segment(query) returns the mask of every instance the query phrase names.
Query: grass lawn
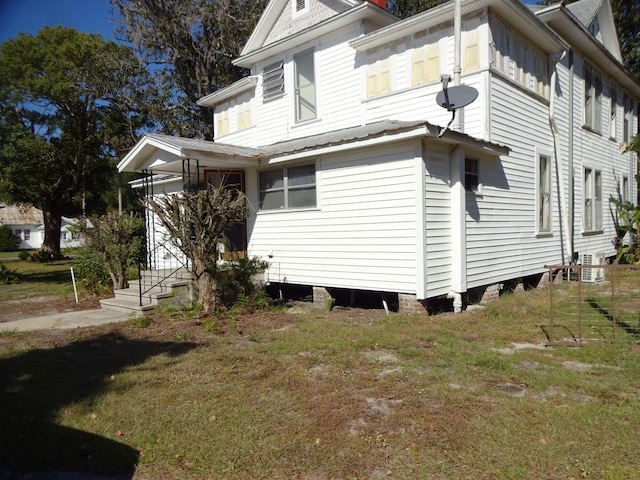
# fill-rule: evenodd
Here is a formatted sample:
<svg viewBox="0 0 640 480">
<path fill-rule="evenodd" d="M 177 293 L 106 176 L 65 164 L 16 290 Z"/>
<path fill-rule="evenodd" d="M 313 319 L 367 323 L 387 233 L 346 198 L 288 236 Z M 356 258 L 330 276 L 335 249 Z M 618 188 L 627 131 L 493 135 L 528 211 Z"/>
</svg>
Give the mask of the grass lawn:
<svg viewBox="0 0 640 480">
<path fill-rule="evenodd" d="M 0 463 L 14 472 L 63 470 L 155 480 L 174 479 L 581 479 L 640 479 L 635 442 L 640 426 L 640 350 L 632 336 L 614 346 L 596 342 L 583 347 L 544 347 L 546 339 L 539 325 L 548 321 L 548 290 L 544 289 L 503 296 L 484 310 L 427 317 L 393 314 L 387 318 L 382 310 L 335 309 L 329 313 L 298 304 L 284 311 L 231 316 L 226 326 L 211 319 L 200 324 L 188 315 L 157 314 L 123 324 L 78 330 L 0 335 L 0 429 Z"/>
<path fill-rule="evenodd" d="M 41 295 L 63 296 L 74 293 L 70 270 L 73 265 L 73 260 L 68 260 L 42 263 L 18 260 L 18 252 L 0 252 L 0 262 L 7 268 L 19 274 L 23 280 L 19 283 L 0 286 L 0 301 L 11 299 L 13 300 Z"/>
</svg>

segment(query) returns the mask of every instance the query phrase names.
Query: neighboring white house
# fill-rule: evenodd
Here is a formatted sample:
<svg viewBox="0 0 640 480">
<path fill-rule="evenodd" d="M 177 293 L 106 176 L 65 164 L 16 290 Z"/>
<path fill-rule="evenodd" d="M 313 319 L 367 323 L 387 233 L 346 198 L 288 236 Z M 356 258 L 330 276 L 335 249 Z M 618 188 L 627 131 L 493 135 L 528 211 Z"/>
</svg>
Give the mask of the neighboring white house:
<svg viewBox="0 0 640 480">
<path fill-rule="evenodd" d="M 384 0 L 271 0 L 235 64 L 250 70 L 249 76 L 197 102 L 212 109 L 216 133 L 215 142 L 146 134 L 118 166 L 121 171 L 145 171 L 147 194 L 159 194 L 206 183 L 236 185 L 244 190 L 254 211 L 242 229 L 237 229 L 228 246 L 269 261 L 268 281 L 311 286 L 318 297 L 337 289 L 398 293 L 402 304 L 449 296 L 458 310 L 464 298 L 516 279 L 535 284 L 544 276 L 546 264 L 570 263 L 584 254 L 612 257 L 615 231 L 608 198 L 636 199 L 636 155 L 620 151 L 638 129 L 640 88 L 623 65 L 609 0 L 588 0 L 531 9 L 518 0 L 461 0 L 461 22 L 455 21 L 455 2 L 449 2 L 402 21 L 384 10 Z M 451 77 L 448 89 L 463 83 L 477 90 L 477 99 L 454 115 L 435 101 L 443 88 L 442 73 Z"/>
<path fill-rule="evenodd" d="M 44 220 L 42 211 L 29 204 L 3 205 L 0 204 L 0 225 L 8 225 L 13 231 L 14 234 L 21 239 L 18 249 L 37 249 L 41 248 L 44 238 Z M 70 248 L 82 246 L 83 244 L 82 240 L 77 233 L 72 233 L 69 229 L 78 222 L 78 220 L 65 217 L 62 217 L 61 237 L 60 248 Z"/>
</svg>

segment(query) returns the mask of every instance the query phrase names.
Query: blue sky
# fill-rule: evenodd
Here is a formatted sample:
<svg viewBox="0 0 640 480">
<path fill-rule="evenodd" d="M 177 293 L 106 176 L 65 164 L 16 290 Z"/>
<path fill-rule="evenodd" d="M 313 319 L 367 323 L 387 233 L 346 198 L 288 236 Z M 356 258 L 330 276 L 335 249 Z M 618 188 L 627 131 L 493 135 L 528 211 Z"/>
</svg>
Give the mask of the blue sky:
<svg viewBox="0 0 640 480">
<path fill-rule="evenodd" d="M 61 25 L 75 28 L 85 33 L 99 33 L 106 39 L 114 39 L 114 30 L 115 26 L 112 21 L 110 0 L 0 0 L 0 44 L 8 39 L 17 37 L 18 33 L 36 34 L 44 25 L 52 26 Z M 536 3 L 535 0 L 523 0 L 528 4 Z"/>
<path fill-rule="evenodd" d="M 114 39 L 114 32 L 115 26 L 112 22 L 111 5 L 109 0 L 0 0 L 0 43 L 12 38 L 16 38 L 20 33 L 36 34 L 44 25 L 51 26 L 61 25 L 75 28 L 80 31 L 88 33 L 99 33 L 106 39 Z"/>
</svg>

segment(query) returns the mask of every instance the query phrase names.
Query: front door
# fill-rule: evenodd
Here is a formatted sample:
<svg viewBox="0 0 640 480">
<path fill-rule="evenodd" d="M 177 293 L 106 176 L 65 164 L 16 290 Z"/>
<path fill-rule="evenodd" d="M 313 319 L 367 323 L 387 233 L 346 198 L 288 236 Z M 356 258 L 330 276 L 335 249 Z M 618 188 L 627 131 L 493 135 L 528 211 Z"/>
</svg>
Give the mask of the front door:
<svg viewBox="0 0 640 480">
<path fill-rule="evenodd" d="M 224 260 L 230 260 L 245 257 L 247 245 L 246 220 L 235 224 L 225 231 L 225 238 L 220 250 L 220 258 Z M 211 185 L 216 188 L 223 187 L 230 188 L 238 192 L 245 193 L 244 171 L 238 170 L 207 170 L 205 173 L 205 180 L 207 185 Z"/>
</svg>

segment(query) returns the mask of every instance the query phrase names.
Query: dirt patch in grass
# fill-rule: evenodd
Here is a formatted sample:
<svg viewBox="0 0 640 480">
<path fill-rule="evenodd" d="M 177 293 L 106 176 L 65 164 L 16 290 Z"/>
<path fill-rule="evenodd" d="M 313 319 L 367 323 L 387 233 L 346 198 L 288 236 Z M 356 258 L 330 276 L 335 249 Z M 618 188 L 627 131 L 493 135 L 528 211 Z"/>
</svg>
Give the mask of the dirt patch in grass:
<svg viewBox="0 0 640 480">
<path fill-rule="evenodd" d="M 72 311 L 76 311 L 100 308 L 99 297 L 93 296 L 83 299 L 76 303 L 73 295 L 64 297 L 56 296 L 41 296 L 19 299 L 0 301 L 0 323 L 41 316 Z"/>
</svg>

